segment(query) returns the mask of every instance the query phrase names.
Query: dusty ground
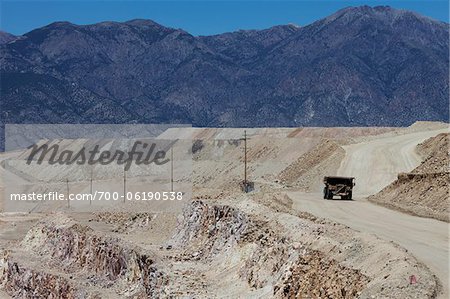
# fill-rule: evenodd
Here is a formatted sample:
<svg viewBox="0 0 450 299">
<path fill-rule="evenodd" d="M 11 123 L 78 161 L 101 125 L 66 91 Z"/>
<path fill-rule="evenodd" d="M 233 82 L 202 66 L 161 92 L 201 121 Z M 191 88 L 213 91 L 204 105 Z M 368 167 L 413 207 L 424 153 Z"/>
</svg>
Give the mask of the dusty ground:
<svg viewBox="0 0 450 299">
<path fill-rule="evenodd" d="M 371 204 L 363 197 L 375 193 L 391 182 L 396 180 L 398 173 L 422 168 L 420 155 L 416 152 L 416 146 L 431 137 L 447 131 L 449 129 L 441 129 L 432 131 L 412 132 L 399 136 L 392 134 L 388 134 L 359 143 L 344 146 L 346 155 L 337 174 L 356 176 L 357 184 L 354 194 L 358 197 L 353 202 L 331 201 L 317 201 L 321 194 L 291 193 L 294 205 L 298 210 L 307 211 L 315 215 L 345 224 L 357 230 L 373 233 L 385 239 L 394 241 L 408 249 L 417 257 L 428 265 L 440 278 L 444 286 L 444 293 L 443 298 L 447 298 L 448 290 L 449 265 L 448 254 L 448 224 L 443 222 L 429 219 L 423 219 L 392 211 Z M 419 195 L 412 192 L 407 195 L 408 200 L 402 202 L 406 203 L 419 200 Z M 386 196 L 385 200 L 392 204 L 398 198 Z M 438 200 L 442 207 L 448 200 L 448 196 Z M 430 182 L 428 188 L 436 182 Z M 422 186 L 428 184 L 422 181 Z"/>
<path fill-rule="evenodd" d="M 426 265 L 438 276 L 443 285 L 445 293 L 441 295 L 441 298 L 447 298 L 448 290 L 449 265 L 448 246 L 448 224 L 434 219 L 420 218 L 401 213 L 372 204 L 361 198 L 357 198 L 353 201 L 346 201 L 342 202 L 337 200 L 327 201 L 326 200 L 318 201 L 320 194 L 289 193 L 294 202 L 294 207 L 298 210 L 305 211 L 348 226 L 355 230 L 368 233 L 373 234 L 385 240 L 392 241 L 402 246 Z"/>
<path fill-rule="evenodd" d="M 411 171 L 421 163 L 422 159 L 420 155 L 416 152 L 416 146 L 427 139 L 440 133 L 447 132 L 448 128 L 442 128 L 437 130 L 412 132 L 406 132 L 402 135 L 392 134 L 383 135 L 365 142 L 356 143 L 345 146 L 346 156 L 342 162 L 338 172 L 339 175 L 348 175 L 358 177 L 357 187 L 354 194 L 365 196 L 373 194 L 379 191 L 396 179 L 399 173 Z"/>
<path fill-rule="evenodd" d="M 450 209 L 449 190 L 450 184 L 449 161 L 449 134 L 442 133 L 425 141 L 417 146 L 416 150 L 424 158 L 423 162 L 409 173 L 403 173 L 398 175 L 398 179 L 386 187 L 381 192 L 369 197 L 369 201 L 418 216 L 429 217 L 444 221 L 449 222 L 450 218 Z"/>
<path fill-rule="evenodd" d="M 430 219 L 415 217 L 371 204 L 363 197 L 377 192 L 395 180 L 399 172 L 407 172 L 418 166 L 423 158 L 415 149 L 417 144 L 446 130 L 445 124 L 419 123 L 409 128 L 359 128 L 249 129 L 249 178 L 256 183 L 256 190 L 249 195 L 242 194 L 237 185 L 242 176 L 242 129 L 177 129 L 166 131 L 160 138 L 181 138 L 194 140 L 193 181 L 194 201 L 184 207 L 183 212 L 128 211 L 115 208 L 114 212 L 72 213 L 61 207 L 59 212 L 46 212 L 26 214 L 2 214 L 0 225 L 0 247 L 4 250 L 0 265 L 0 281 L 3 292 L 18 298 L 156 298 L 160 297 L 207 298 L 355 298 L 448 298 L 448 228 L 446 223 Z M 321 175 L 337 173 L 357 176 L 356 201 L 327 201 L 320 198 Z M 25 179 L 20 172 L 14 172 L 14 176 L 7 176 L 16 184 Z M 410 275 L 415 275 L 418 283 L 410 284 Z M 432 146 L 426 143 L 422 155 Z"/>
</svg>

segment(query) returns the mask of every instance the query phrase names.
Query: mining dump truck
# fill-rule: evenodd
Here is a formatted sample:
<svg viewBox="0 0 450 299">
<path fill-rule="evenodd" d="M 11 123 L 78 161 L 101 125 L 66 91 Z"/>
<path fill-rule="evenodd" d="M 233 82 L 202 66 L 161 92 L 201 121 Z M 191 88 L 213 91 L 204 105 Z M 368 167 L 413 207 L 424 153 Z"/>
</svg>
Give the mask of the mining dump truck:
<svg viewBox="0 0 450 299">
<path fill-rule="evenodd" d="M 325 185 L 324 190 L 324 199 L 333 199 L 333 196 L 339 196 L 343 199 L 350 200 L 352 199 L 352 190 L 355 185 L 355 177 L 347 177 L 329 176 L 325 176 L 323 180 Z"/>
</svg>

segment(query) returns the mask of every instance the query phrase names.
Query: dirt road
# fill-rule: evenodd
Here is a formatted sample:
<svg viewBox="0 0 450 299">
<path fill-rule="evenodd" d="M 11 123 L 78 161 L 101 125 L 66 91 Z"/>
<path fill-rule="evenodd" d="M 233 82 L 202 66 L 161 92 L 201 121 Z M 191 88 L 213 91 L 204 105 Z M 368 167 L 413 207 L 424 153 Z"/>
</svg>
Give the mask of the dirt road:
<svg viewBox="0 0 450 299">
<path fill-rule="evenodd" d="M 376 193 L 395 180 L 399 172 L 409 172 L 420 164 L 421 160 L 420 156 L 415 151 L 416 145 L 429 138 L 448 131 L 448 129 L 439 129 L 441 130 L 426 131 L 394 136 L 383 137 L 365 142 L 344 146 L 346 153 L 344 158 L 338 171 L 338 175 L 347 176 L 353 176 L 357 178 L 357 186 L 354 191 L 354 195 L 367 196 Z"/>
<path fill-rule="evenodd" d="M 420 159 L 414 150 L 417 144 L 446 130 L 420 132 L 396 136 L 384 137 L 361 143 L 345 146 L 346 155 L 337 174 L 355 176 L 357 181 L 354 201 L 322 200 L 322 194 L 309 194 L 297 192 L 288 193 L 294 202 L 294 208 L 300 210 L 309 212 L 317 216 L 329 219 L 346 225 L 361 232 L 372 233 L 384 239 L 395 242 L 408 250 L 421 261 L 427 265 L 439 278 L 443 286 L 443 293 L 440 298 L 448 298 L 449 292 L 449 251 L 448 247 L 449 235 L 449 228 L 447 223 L 431 219 L 421 218 L 405 214 L 374 205 L 367 201 L 364 196 L 375 193 L 393 181 L 399 172 L 410 171 L 420 163 Z"/>
</svg>

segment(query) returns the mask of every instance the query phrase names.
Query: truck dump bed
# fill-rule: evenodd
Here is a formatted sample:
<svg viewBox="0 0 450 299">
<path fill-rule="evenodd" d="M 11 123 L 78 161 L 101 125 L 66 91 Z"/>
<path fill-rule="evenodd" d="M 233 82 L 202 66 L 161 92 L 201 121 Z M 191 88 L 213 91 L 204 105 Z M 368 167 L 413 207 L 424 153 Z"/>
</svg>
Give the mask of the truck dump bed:
<svg viewBox="0 0 450 299">
<path fill-rule="evenodd" d="M 343 199 L 352 200 L 352 190 L 355 184 L 354 179 L 356 178 L 352 177 L 329 176 L 325 176 L 323 180 L 325 185 L 324 190 L 324 199 L 331 199 L 335 196 L 339 196 Z"/>
</svg>

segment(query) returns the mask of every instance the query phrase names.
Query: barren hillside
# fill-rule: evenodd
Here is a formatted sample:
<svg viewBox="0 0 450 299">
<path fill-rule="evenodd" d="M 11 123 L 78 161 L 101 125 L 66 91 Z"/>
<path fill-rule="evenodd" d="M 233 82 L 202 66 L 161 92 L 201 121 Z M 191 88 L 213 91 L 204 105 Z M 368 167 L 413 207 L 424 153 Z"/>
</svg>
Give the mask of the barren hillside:
<svg viewBox="0 0 450 299">
<path fill-rule="evenodd" d="M 318 191 L 322 189 L 322 179 L 324 175 L 332 175 L 336 173 L 345 152 L 339 144 L 331 140 L 324 140 L 316 146 L 287 166 L 278 176 L 283 183 L 291 187 L 298 187 L 306 191 Z"/>
<path fill-rule="evenodd" d="M 376 208 L 391 222 L 401 216 L 415 223 L 415 217 L 378 207 L 358 197 L 353 201 L 323 201 L 321 194 L 313 192 L 322 184 L 321 176 L 337 171 L 342 161 L 349 159 L 349 146 L 371 146 L 358 139 L 376 140 L 382 145 L 407 140 L 406 146 L 435 135 L 442 130 L 442 124 L 424 124 L 422 128 L 267 128 L 247 130 L 248 179 L 255 182 L 256 190 L 246 195 L 237 185 L 243 177 L 243 129 L 173 129 L 165 132 L 158 137 L 191 141 L 193 152 L 193 174 L 176 180 L 176 189 L 183 180 L 193 185 L 193 199 L 185 202 L 181 214 L 177 209 L 155 211 L 155 205 L 133 212 L 130 203 L 121 202 L 111 210 L 103 209 L 95 213 L 83 213 L 63 204 L 55 212 L 43 206 L 39 213 L 0 213 L 0 289 L 2 298 L 94 298 L 258 298 L 436 298 L 441 290 L 448 290 L 442 271 L 420 255 L 424 250 L 429 257 L 429 248 L 421 249 L 424 241 L 413 239 L 399 247 L 397 235 L 375 224 L 381 216 L 367 209 L 367 205 Z M 67 171 L 30 169 L 14 163 L 14 156 L 21 153 L 2 153 L 1 174 L 7 174 L 8 181 L 1 181 L 1 188 L 10 183 L 19 188 L 31 182 L 57 177 Z M 442 241 L 440 226 L 424 226 L 429 241 L 436 240 L 441 250 L 432 249 L 433 259 L 445 264 L 448 251 L 440 245 Z M 108 168 L 95 177 L 94 188 L 102 188 L 114 174 Z M 421 152 L 429 154 L 442 146 L 442 138 L 423 143 Z M 130 188 L 148 186 L 146 181 L 138 179 L 138 168 L 129 172 Z M 80 175 L 76 190 L 89 191 L 89 183 Z M 399 159 L 392 154 L 366 152 L 365 161 L 371 155 L 386 156 L 390 159 Z M 368 221 L 372 232 L 363 225 L 350 227 L 362 219 Z M 59 141 L 66 148 L 74 145 L 81 140 Z M 123 181 L 114 181 L 114 187 L 121 189 Z M 349 169 L 362 164 L 356 159 Z M 364 170 L 356 174 L 363 181 Z M 341 217 L 338 222 L 330 219 L 337 215 Z M 398 167 L 404 167 L 405 161 L 398 161 Z M 409 283 L 412 276 L 417 278 L 416 283 Z"/>
<path fill-rule="evenodd" d="M 449 222 L 450 218 L 449 213 L 449 189 L 450 185 L 449 168 L 449 134 L 440 134 L 429 139 L 417 146 L 417 152 L 425 158 L 419 166 L 409 173 L 402 173 L 398 175 L 398 179 L 394 182 L 375 195 L 369 197 L 369 201 L 402 211 L 425 217 L 430 217 Z"/>
<path fill-rule="evenodd" d="M 2 107 L 0 114 L 1 124 L 10 123 L 188 123 L 198 126 L 254 127 L 281 126 L 371 126 L 409 125 L 417 120 L 448 120 L 448 55 L 449 51 L 448 24 L 421 16 L 416 13 L 384 6 L 347 7 L 306 26 L 281 25 L 263 30 L 240 31 L 211 36 L 194 36 L 183 30 L 166 27 L 153 21 L 140 19 L 123 22 L 105 22 L 88 25 L 79 25 L 66 22 L 56 22 L 33 30 L 19 37 L 0 34 L 0 60 Z"/>
<path fill-rule="evenodd" d="M 439 289 L 438 283 L 429 270 L 399 246 L 362 233 L 357 233 L 341 225 L 294 212 L 276 212 L 277 201 L 271 201 L 272 208 L 256 202 L 259 194 L 253 196 L 241 195 L 192 201 L 185 209 L 176 226 L 173 220 L 176 215 L 155 215 L 142 213 L 114 215 L 108 214 L 55 214 L 45 217 L 38 223 L 28 223 L 30 230 L 24 231 L 17 241 L 10 241 L 2 256 L 0 280 L 3 289 L 14 298 L 150 298 L 191 297 L 208 298 L 241 297 L 288 298 L 301 296 L 323 298 L 372 298 L 379 295 L 385 298 L 434 298 Z M 420 276 L 420 284 L 406 289 L 404 278 L 413 273 Z"/>
</svg>

